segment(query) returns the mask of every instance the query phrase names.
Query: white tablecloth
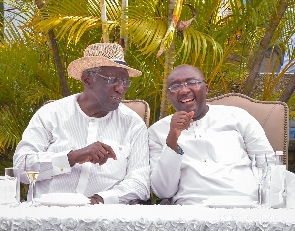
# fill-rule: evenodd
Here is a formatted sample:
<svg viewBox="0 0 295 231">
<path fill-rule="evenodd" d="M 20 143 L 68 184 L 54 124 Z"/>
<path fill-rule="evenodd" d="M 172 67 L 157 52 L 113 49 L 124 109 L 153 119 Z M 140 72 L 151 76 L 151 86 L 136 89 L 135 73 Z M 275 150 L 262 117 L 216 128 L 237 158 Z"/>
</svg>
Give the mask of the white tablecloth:
<svg viewBox="0 0 295 231">
<path fill-rule="evenodd" d="M 295 230 L 295 209 L 269 209 L 247 208 L 209 208 L 202 206 L 185 205 L 187 206 L 174 205 L 89 205 L 77 207 L 73 206 L 65 207 L 52 206 L 28 207 L 26 203 L 22 203 L 19 207 L 10 207 L 6 205 L 0 205 L 0 230 L 101 230 L 108 230 L 106 231 L 119 230 L 179 230 Z"/>
</svg>

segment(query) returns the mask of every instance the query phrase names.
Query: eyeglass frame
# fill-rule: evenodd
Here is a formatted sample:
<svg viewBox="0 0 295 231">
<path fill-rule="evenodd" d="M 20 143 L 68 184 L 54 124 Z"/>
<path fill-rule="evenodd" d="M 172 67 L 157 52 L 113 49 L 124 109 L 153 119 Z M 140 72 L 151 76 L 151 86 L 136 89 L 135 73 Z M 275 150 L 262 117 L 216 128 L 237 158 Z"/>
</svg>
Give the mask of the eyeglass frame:
<svg viewBox="0 0 295 231">
<path fill-rule="evenodd" d="M 117 77 L 111 77 L 113 76 L 108 77 L 100 74 L 96 72 L 92 72 L 94 73 L 100 77 L 106 79 L 107 79 L 107 81 L 108 85 L 112 85 L 113 86 L 121 84 L 124 88 L 129 88 L 131 86 L 132 82 L 131 80 L 127 79 L 128 80 L 123 80 Z M 116 81 L 118 83 L 111 83 L 112 81 Z M 127 85 L 123 83 L 128 83 L 128 85 Z"/>
<path fill-rule="evenodd" d="M 184 86 L 188 88 L 193 88 L 199 86 L 199 84 L 203 83 L 207 83 L 206 82 L 205 80 L 198 80 L 194 78 L 187 80 L 182 83 L 177 83 L 170 85 L 167 89 L 171 92 L 173 93 L 178 92 L 183 89 Z M 195 84 L 197 85 L 193 86 L 188 86 L 188 81 L 192 81 L 192 80 L 196 81 Z M 180 86 L 182 87 L 178 90 L 172 91 L 171 88 L 172 87 L 174 86 Z"/>
</svg>

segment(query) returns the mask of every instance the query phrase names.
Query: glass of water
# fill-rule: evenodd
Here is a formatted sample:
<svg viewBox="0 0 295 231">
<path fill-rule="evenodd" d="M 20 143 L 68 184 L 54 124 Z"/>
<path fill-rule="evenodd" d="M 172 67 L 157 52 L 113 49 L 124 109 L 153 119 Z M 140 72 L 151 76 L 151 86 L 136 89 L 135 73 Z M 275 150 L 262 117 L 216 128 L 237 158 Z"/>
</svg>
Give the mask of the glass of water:
<svg viewBox="0 0 295 231">
<path fill-rule="evenodd" d="M 10 168 L 5 168 L 5 200 L 7 204 L 12 205 L 18 205 L 20 202 L 20 176 L 19 169 L 12 167 L 8 167 Z"/>
</svg>

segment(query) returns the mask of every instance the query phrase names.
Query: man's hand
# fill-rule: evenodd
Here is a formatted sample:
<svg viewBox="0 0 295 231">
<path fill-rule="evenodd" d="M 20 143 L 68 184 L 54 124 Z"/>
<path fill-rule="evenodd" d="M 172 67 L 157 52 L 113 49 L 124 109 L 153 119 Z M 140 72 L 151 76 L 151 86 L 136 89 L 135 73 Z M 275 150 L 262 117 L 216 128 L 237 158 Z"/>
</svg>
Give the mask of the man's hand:
<svg viewBox="0 0 295 231">
<path fill-rule="evenodd" d="M 90 201 L 90 204 L 94 205 L 95 204 L 104 204 L 104 201 L 102 197 L 96 194 L 92 195 L 94 196 L 89 197 Z"/>
<path fill-rule="evenodd" d="M 194 112 L 192 111 L 188 113 L 184 111 L 175 112 L 171 119 L 170 128 L 169 134 L 168 135 L 166 141 L 167 146 L 168 146 L 176 152 L 177 152 L 177 141 L 182 131 L 189 128 L 190 124 L 193 120 L 192 118 L 194 114 Z"/>
<path fill-rule="evenodd" d="M 116 161 L 116 155 L 111 147 L 105 144 L 98 141 L 94 143 L 93 143 L 86 147 L 78 150 L 71 151 L 68 155 L 70 166 L 72 166 L 77 163 L 81 164 L 86 162 L 90 162 L 94 164 L 97 164 L 102 165 L 106 162 L 108 158 L 112 158 Z"/>
</svg>

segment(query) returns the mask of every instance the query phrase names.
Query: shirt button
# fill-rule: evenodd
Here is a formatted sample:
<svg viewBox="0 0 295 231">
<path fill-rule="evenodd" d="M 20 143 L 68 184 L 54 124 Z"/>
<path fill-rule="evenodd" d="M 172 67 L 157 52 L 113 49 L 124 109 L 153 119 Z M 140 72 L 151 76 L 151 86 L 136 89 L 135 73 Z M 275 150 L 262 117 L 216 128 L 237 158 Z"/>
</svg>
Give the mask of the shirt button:
<svg viewBox="0 0 295 231">
<path fill-rule="evenodd" d="M 61 173 L 63 170 L 63 168 L 60 168 Z"/>
<path fill-rule="evenodd" d="M 94 119 L 91 119 L 90 122 L 94 122 Z"/>
</svg>

